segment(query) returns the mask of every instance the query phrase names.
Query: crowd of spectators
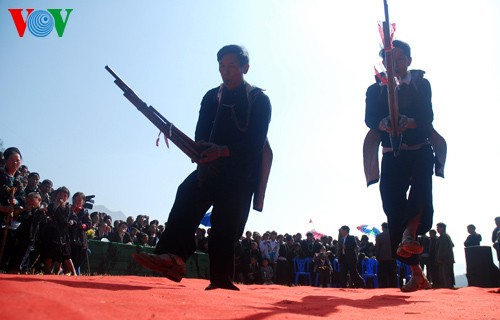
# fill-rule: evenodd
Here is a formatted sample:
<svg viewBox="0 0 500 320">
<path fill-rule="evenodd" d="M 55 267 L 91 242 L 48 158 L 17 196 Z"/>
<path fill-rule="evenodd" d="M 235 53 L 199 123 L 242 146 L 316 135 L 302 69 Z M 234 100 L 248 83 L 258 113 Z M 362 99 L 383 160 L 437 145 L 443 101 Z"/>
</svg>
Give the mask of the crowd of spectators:
<svg viewBox="0 0 500 320">
<path fill-rule="evenodd" d="M 164 231 L 164 225 L 146 215 L 129 216 L 126 221 L 116 220 L 102 212 L 92 211 L 92 199 L 81 192 L 74 193 L 69 204 L 70 192 L 65 186 L 54 190 L 52 180 L 46 179 L 40 182 L 40 175 L 36 172 L 31 172 L 23 164 L 15 175 L 15 197 L 19 202 L 10 222 L 8 215 L 3 214 L 0 269 L 5 272 L 59 274 L 77 274 L 80 266 L 88 261 L 88 239 L 144 246 L 154 247 Z M 357 287 L 348 276 L 345 284 L 341 276 L 338 258 L 342 245 L 341 229 L 336 237 L 307 232 L 304 240 L 301 234 L 279 234 L 275 231 L 267 231 L 262 234 L 248 231 L 236 245 L 234 282 L 249 284 L 278 284 L 291 286 L 305 282 L 296 282 L 294 260 L 308 258 L 313 280 L 311 284 L 323 287 L 338 286 Z M 453 262 L 453 242 L 448 234 L 444 223 L 438 223 L 436 229 L 419 238 L 424 250 L 421 256 L 421 264 L 433 286 L 450 288 L 454 285 Z M 398 277 L 397 264 L 390 256 L 382 257 L 390 244 L 381 237 L 374 244 L 366 234 L 360 238 L 356 238 L 357 271 L 362 274 L 362 260 L 372 258 L 380 258 L 380 265 L 385 271 L 379 275 L 381 287 L 397 286 L 397 281 L 381 277 Z M 210 230 L 199 227 L 195 234 L 194 241 L 199 252 L 208 252 Z M 480 245 L 481 237 L 470 224 L 467 228 L 469 235 L 463 246 Z M 497 227 L 492 237 L 497 254 L 500 246 L 500 218 L 496 218 Z"/>
</svg>

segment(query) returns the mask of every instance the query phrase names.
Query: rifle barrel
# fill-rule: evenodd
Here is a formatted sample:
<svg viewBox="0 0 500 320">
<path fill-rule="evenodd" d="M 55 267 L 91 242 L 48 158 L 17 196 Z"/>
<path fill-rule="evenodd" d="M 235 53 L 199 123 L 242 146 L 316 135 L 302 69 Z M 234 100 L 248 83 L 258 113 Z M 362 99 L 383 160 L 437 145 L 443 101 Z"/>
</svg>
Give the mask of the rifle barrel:
<svg viewBox="0 0 500 320">
<path fill-rule="evenodd" d="M 389 110 L 392 131 L 390 135 L 390 139 L 394 155 L 398 156 L 402 138 L 399 127 L 399 111 L 397 97 L 395 90 L 396 86 L 394 71 L 394 65 L 391 36 L 391 32 L 387 0 L 384 0 L 384 6 L 385 20 L 383 24 L 384 44 L 385 60 L 387 75 L 387 87 Z"/>
<path fill-rule="evenodd" d="M 109 67 L 105 65 L 105 69 L 115 78 L 115 84 L 123 91 L 123 95 L 142 113 L 169 139 L 194 162 L 199 162 L 201 151 L 197 143 L 190 138 L 177 128 L 163 116 L 154 108 L 148 105 L 135 94 L 135 92 Z"/>
</svg>

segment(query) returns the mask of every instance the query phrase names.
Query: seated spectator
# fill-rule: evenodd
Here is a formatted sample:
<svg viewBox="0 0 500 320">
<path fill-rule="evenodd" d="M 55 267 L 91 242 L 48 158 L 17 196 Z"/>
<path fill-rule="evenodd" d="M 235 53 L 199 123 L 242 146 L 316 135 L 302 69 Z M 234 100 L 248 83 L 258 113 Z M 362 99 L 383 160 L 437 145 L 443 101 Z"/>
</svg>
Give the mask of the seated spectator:
<svg viewBox="0 0 500 320">
<path fill-rule="evenodd" d="M 101 240 L 105 239 L 105 240 L 109 241 L 108 238 L 109 235 L 112 231 L 110 226 L 106 223 L 102 221 L 98 223 L 98 226 L 96 232 L 94 236 L 94 240 Z"/>
<path fill-rule="evenodd" d="M 131 239 L 133 244 L 138 246 L 139 242 L 138 236 L 140 232 L 137 228 L 133 227 L 132 227 L 129 234 L 130 234 Z"/>
<path fill-rule="evenodd" d="M 148 234 L 142 232 L 138 234 L 139 244 L 141 246 L 149 247 L 148 241 L 149 243 L 149 238 Z"/>
<path fill-rule="evenodd" d="M 331 280 L 331 274 L 333 269 L 330 261 L 327 257 L 327 252 L 325 246 L 323 246 L 318 253 L 314 255 L 313 261 L 314 265 L 313 270 L 318 276 L 318 287 L 329 287 Z"/>
<path fill-rule="evenodd" d="M 263 258 L 262 260 L 262 264 L 260 268 L 260 277 L 263 284 L 268 285 L 273 284 L 273 269 L 269 262 L 269 258 Z"/>
<path fill-rule="evenodd" d="M 259 284 L 261 283 L 260 276 L 260 266 L 255 255 L 250 258 L 250 262 L 247 269 L 246 278 L 246 284 Z"/>
</svg>

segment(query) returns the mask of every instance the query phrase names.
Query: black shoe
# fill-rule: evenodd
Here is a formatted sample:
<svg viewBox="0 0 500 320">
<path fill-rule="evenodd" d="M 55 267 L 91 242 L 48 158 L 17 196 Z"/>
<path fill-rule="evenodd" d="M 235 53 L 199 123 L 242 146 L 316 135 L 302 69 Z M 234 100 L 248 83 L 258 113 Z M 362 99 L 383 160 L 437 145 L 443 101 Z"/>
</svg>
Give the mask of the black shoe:
<svg viewBox="0 0 500 320">
<path fill-rule="evenodd" d="M 237 291 L 241 290 L 232 283 L 233 282 L 227 281 L 227 282 L 219 283 L 211 283 L 204 289 L 207 290 L 207 291 L 217 289 L 223 289 Z"/>
</svg>

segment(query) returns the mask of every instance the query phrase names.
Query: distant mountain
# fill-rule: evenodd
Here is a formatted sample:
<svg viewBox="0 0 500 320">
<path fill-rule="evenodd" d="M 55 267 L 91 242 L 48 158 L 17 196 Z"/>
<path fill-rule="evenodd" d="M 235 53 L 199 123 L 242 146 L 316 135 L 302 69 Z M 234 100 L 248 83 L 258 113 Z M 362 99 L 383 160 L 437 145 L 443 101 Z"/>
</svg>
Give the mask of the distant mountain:
<svg viewBox="0 0 500 320">
<path fill-rule="evenodd" d="M 103 212 L 107 214 L 112 217 L 113 221 L 119 220 L 126 221 L 127 216 L 121 211 L 112 211 L 110 210 L 106 207 L 102 205 L 95 205 L 94 204 L 93 209 L 89 210 L 89 212 L 95 212 L 93 211 Z"/>
</svg>

